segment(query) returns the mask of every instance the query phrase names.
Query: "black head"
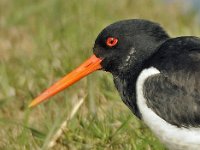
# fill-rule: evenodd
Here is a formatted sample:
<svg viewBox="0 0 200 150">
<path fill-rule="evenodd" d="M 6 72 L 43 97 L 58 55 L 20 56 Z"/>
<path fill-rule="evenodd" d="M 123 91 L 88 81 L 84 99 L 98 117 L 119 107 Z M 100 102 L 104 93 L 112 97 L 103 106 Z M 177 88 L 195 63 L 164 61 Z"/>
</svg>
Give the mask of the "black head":
<svg viewBox="0 0 200 150">
<path fill-rule="evenodd" d="M 141 67 L 142 62 L 155 52 L 157 47 L 167 39 L 169 38 L 168 34 L 157 24 L 146 20 L 136 19 L 130 20 L 125 20 L 117 22 L 108 26 L 104 29 L 101 32 L 98 36 L 95 42 L 93 50 L 95 55 L 103 60 L 101 64 L 104 70 L 110 72 L 114 75 L 117 75 L 127 73 Z"/>
</svg>

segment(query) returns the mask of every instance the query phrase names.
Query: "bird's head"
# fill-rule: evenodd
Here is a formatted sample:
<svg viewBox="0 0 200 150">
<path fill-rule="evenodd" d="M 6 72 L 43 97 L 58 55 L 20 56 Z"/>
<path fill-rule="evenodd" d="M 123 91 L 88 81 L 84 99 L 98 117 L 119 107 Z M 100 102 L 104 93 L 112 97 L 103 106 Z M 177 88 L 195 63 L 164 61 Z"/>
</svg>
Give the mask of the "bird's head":
<svg viewBox="0 0 200 150">
<path fill-rule="evenodd" d="M 94 45 L 93 51 L 95 55 L 103 60 L 101 63 L 103 70 L 108 71 L 115 75 L 127 73 L 138 68 L 142 62 L 155 52 L 156 48 L 164 41 L 169 38 L 168 34 L 164 31 L 160 25 L 146 20 L 136 19 L 130 20 L 125 20 L 117 22 L 108 26 L 99 33 L 101 34 L 98 35 Z"/>
<path fill-rule="evenodd" d="M 76 69 L 57 82 L 41 94 L 35 99 L 31 103 L 29 106 L 30 107 L 34 106 L 42 102 L 76 82 L 85 76 L 97 70 L 104 70 L 110 72 L 114 75 L 118 75 L 126 73 L 134 72 L 137 68 L 141 67 L 142 62 L 155 52 L 156 48 L 169 37 L 165 31 L 157 24 L 146 20 L 134 19 L 132 20 L 125 20 L 117 22 L 108 26 L 99 33 L 101 34 L 98 35 L 93 48 L 94 55 L 87 60 Z"/>
</svg>

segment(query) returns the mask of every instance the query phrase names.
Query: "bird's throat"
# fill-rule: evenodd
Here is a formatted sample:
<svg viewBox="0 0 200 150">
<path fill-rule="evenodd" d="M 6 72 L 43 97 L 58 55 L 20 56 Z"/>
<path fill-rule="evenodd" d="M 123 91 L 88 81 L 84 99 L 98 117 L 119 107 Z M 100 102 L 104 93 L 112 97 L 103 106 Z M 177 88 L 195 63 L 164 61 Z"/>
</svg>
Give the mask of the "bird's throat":
<svg viewBox="0 0 200 150">
<path fill-rule="evenodd" d="M 115 86 L 119 93 L 122 100 L 134 114 L 135 115 L 139 118 L 141 118 L 141 116 L 139 110 L 137 106 L 136 99 L 136 88 L 135 90 L 136 79 L 133 74 L 133 76 L 113 76 L 114 80 L 114 82 Z"/>
</svg>

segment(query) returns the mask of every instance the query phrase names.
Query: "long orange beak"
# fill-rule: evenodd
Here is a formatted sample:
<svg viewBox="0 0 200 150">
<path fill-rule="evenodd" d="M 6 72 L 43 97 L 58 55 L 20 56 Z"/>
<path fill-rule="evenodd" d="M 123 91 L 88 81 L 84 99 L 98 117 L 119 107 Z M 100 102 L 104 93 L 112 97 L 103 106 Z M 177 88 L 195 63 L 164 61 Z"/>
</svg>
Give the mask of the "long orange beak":
<svg viewBox="0 0 200 150">
<path fill-rule="evenodd" d="M 50 97 L 51 97 L 61 91 L 78 81 L 84 77 L 97 70 L 101 69 L 102 67 L 100 63 L 101 63 L 102 59 L 98 58 L 94 55 L 92 56 L 77 68 L 70 73 L 68 74 L 58 81 L 53 85 L 42 93 L 30 103 L 29 107 L 32 107 L 37 105 L 46 100 Z"/>
</svg>

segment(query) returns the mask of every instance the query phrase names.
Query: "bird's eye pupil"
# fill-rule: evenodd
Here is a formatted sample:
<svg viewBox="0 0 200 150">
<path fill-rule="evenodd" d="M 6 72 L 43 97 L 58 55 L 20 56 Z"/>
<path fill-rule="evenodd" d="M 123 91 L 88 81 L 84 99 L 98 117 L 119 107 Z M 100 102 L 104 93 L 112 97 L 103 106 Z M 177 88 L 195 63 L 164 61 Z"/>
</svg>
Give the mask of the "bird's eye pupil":
<svg viewBox="0 0 200 150">
<path fill-rule="evenodd" d="M 114 37 L 108 37 L 106 43 L 107 46 L 111 47 L 115 46 L 118 42 L 118 39 Z"/>
</svg>

